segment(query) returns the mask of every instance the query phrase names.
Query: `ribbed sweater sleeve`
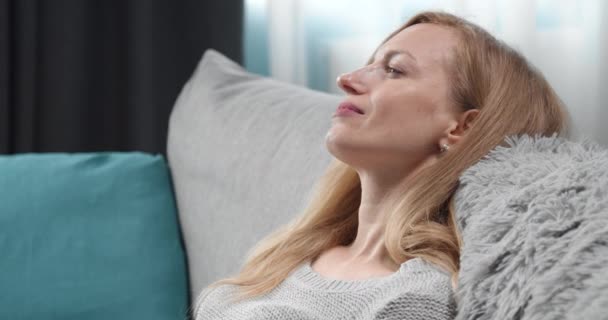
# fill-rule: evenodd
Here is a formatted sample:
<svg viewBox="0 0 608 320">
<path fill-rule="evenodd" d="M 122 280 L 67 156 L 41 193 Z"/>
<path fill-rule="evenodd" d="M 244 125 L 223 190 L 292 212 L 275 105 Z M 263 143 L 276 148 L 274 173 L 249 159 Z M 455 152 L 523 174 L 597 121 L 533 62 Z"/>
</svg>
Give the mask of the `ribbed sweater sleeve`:
<svg viewBox="0 0 608 320">
<path fill-rule="evenodd" d="M 238 288 L 233 285 L 222 285 L 211 290 L 205 288 L 196 300 L 194 315 L 196 320 L 222 320 L 226 319 L 243 320 L 279 320 L 362 319 L 403 320 L 413 319 L 438 320 L 452 320 L 455 315 L 455 302 L 448 272 L 420 258 L 414 258 L 403 263 L 398 271 L 388 276 L 361 280 L 342 280 L 326 278 L 313 270 L 308 261 L 294 269 L 282 283 L 266 294 L 231 304 L 227 300 Z"/>
<path fill-rule="evenodd" d="M 449 319 L 454 319 L 455 315 L 455 306 L 447 299 L 442 299 L 436 295 L 419 295 L 408 293 L 399 296 L 385 305 L 380 311 L 375 314 L 373 319 L 392 320 L 406 320 Z"/>
</svg>

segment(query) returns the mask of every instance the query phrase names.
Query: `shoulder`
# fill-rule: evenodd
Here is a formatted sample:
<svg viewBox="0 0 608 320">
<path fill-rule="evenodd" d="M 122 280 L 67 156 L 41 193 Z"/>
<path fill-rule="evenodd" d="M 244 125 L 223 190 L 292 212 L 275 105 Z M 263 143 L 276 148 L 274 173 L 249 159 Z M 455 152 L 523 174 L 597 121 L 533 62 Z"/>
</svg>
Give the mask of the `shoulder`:
<svg viewBox="0 0 608 320">
<path fill-rule="evenodd" d="M 230 285 L 221 285 L 219 286 L 207 287 L 202 290 L 197 297 L 192 308 L 192 311 L 194 318 L 197 318 L 200 312 L 209 306 L 215 306 L 217 302 L 223 300 L 222 296 L 229 292 L 226 291 Z"/>
<path fill-rule="evenodd" d="M 404 283 L 404 288 L 396 292 L 386 299 L 374 315 L 374 319 L 393 320 L 402 319 L 413 320 L 449 320 L 454 319 L 456 312 L 456 303 L 451 283 L 450 274 L 437 267 L 417 275 L 415 283 Z"/>
<path fill-rule="evenodd" d="M 193 317 L 197 317 L 201 308 L 202 305 L 205 300 L 205 299 L 215 288 L 210 287 L 206 287 L 199 293 L 192 307 L 192 311 Z"/>
<path fill-rule="evenodd" d="M 432 295 L 415 293 L 410 292 L 401 295 L 389 301 L 380 309 L 374 315 L 374 319 L 381 320 L 449 320 L 454 319 L 456 312 L 456 306 L 453 300 L 442 298 L 436 295 Z"/>
</svg>

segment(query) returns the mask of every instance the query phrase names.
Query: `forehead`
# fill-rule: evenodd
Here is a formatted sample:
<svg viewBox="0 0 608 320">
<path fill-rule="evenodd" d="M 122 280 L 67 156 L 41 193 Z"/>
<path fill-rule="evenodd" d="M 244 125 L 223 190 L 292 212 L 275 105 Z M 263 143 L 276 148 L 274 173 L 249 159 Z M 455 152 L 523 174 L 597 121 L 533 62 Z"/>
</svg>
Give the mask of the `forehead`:
<svg viewBox="0 0 608 320">
<path fill-rule="evenodd" d="M 414 56 L 417 63 L 424 66 L 443 62 L 446 57 L 450 54 L 452 49 L 457 45 L 458 39 L 455 31 L 449 27 L 427 23 L 421 23 L 405 28 L 396 34 L 379 47 L 375 55 L 374 60 L 378 60 L 387 52 L 393 50 L 407 50 Z"/>
</svg>

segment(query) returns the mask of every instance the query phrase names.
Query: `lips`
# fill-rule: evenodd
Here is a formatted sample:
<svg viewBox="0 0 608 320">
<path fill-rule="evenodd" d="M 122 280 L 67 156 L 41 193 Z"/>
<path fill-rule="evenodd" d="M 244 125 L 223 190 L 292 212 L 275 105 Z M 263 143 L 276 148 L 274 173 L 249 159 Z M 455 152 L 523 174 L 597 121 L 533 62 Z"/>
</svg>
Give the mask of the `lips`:
<svg viewBox="0 0 608 320">
<path fill-rule="evenodd" d="M 350 102 L 346 101 L 341 103 L 340 104 L 337 109 L 338 110 L 342 108 L 344 108 L 352 110 L 360 114 L 364 114 L 364 112 L 358 107 L 352 103 Z"/>
</svg>

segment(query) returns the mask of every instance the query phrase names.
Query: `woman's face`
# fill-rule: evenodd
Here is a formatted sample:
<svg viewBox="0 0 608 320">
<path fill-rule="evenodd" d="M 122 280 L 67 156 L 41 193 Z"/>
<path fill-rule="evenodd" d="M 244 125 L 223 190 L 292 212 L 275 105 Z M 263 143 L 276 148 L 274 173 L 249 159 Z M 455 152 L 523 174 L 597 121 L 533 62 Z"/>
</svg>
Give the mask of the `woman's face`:
<svg viewBox="0 0 608 320">
<path fill-rule="evenodd" d="M 378 48 L 371 64 L 338 77 L 338 86 L 348 94 L 344 101 L 352 103 L 364 112 L 364 114 L 333 115 L 332 125 L 326 136 L 326 144 L 330 152 L 337 158 L 355 167 L 374 167 L 388 169 L 402 168 L 408 169 L 429 157 L 439 154 L 440 142 L 451 142 L 442 140 L 457 122 L 458 113 L 449 97 L 450 84 L 444 60 L 451 55 L 451 49 L 457 44 L 458 38 L 452 29 L 442 26 L 424 23 L 411 26 L 401 31 Z"/>
</svg>

